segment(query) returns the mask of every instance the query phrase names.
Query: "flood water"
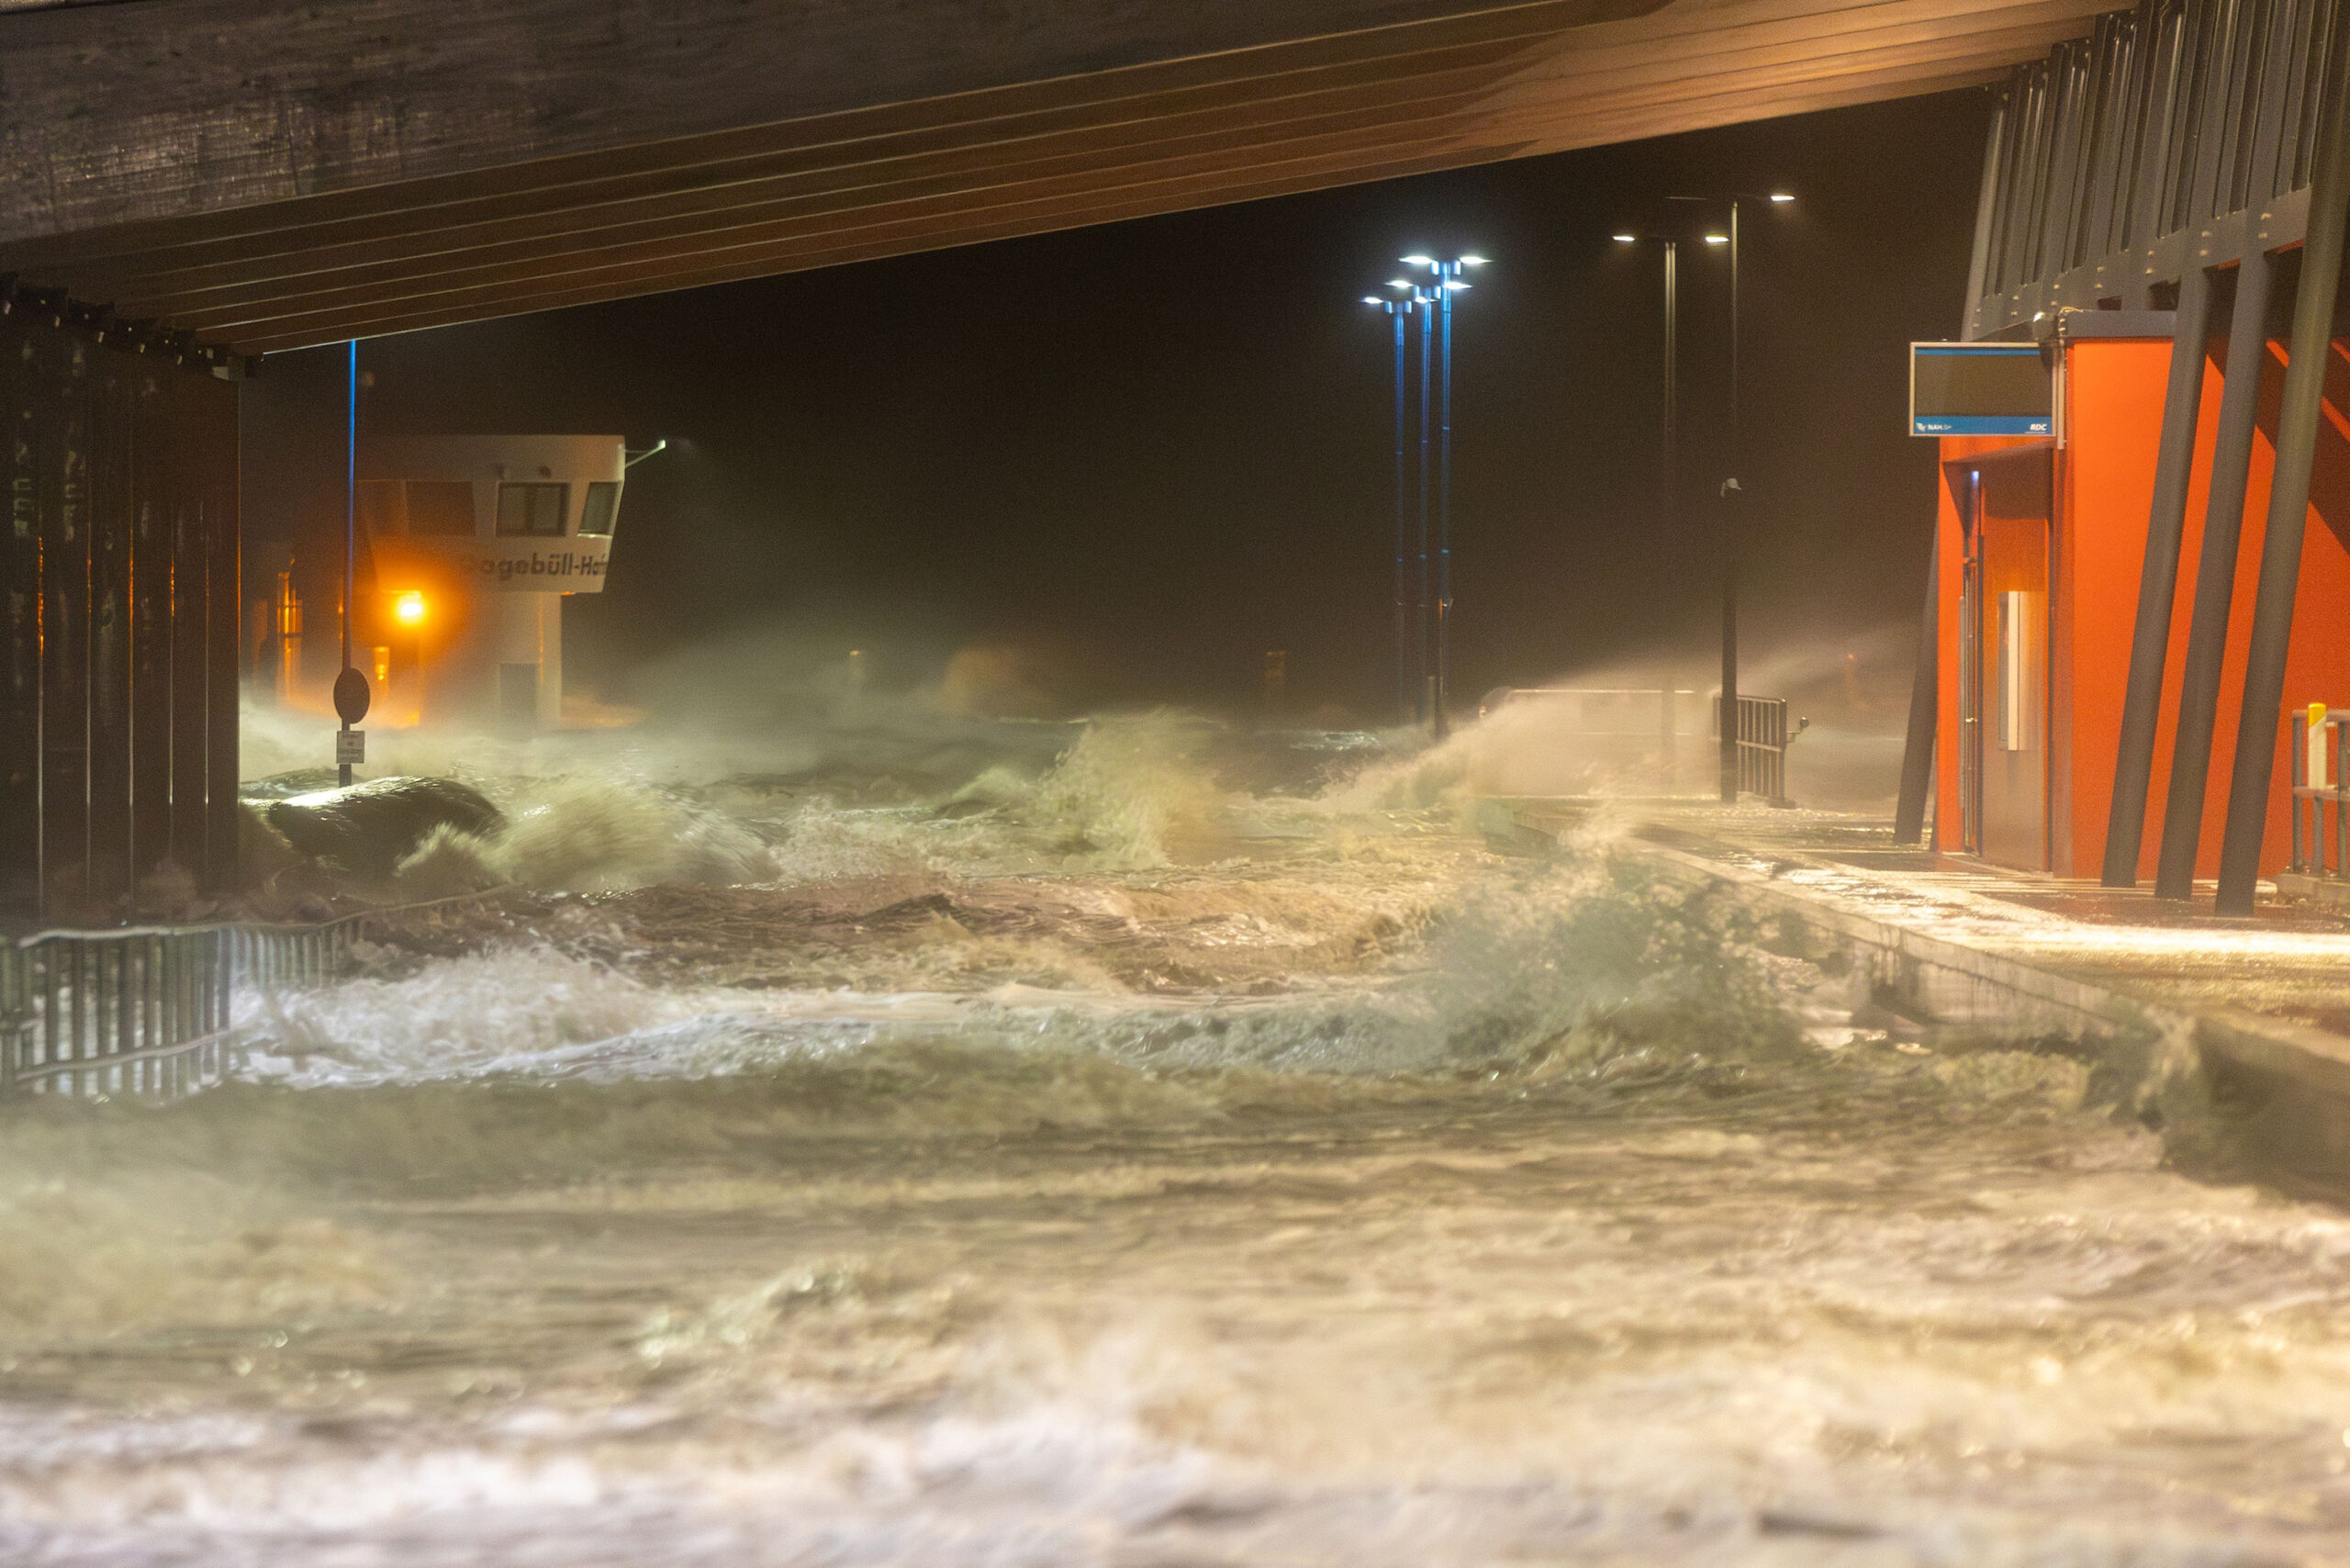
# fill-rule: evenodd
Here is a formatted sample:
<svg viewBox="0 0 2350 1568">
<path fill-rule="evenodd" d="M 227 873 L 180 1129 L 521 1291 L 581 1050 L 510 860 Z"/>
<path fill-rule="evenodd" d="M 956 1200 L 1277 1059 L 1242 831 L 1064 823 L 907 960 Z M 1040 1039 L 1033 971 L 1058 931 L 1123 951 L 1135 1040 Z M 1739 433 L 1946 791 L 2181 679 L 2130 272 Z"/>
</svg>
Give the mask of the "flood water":
<svg viewBox="0 0 2350 1568">
<path fill-rule="evenodd" d="M 1544 864 L 1491 854 L 1434 778 L 1347 736 L 1294 739 L 1281 767 L 1224 767 L 1194 730 L 1146 722 L 1047 739 L 996 766 L 670 777 L 476 775 L 517 816 L 498 866 L 523 889 L 412 917 L 366 950 L 362 978 L 248 1003 L 255 1047 L 232 1084 L 178 1107 L 22 1103 L 0 1121 L 0 1562 L 56 1564 L 1143 1564 L 1852 1563 L 2142 1565 L 2350 1562 L 2350 1227 L 2338 1209 L 2218 1176 L 2148 1129 L 2144 1086 L 2116 1088 L 2087 1062 L 1994 1040 L 1903 1040 L 1852 1026 L 1852 983 L 1648 882 L 1606 834 Z"/>
</svg>

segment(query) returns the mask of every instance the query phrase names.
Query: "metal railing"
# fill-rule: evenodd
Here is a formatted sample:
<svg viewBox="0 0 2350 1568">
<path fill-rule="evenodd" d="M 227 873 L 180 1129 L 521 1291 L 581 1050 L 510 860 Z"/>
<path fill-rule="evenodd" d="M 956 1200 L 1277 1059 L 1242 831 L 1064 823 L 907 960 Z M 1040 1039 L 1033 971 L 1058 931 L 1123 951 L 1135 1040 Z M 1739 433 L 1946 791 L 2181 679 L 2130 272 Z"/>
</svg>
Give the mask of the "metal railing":
<svg viewBox="0 0 2350 1568">
<path fill-rule="evenodd" d="M 1480 716 L 1489 718 L 1506 708 L 1539 708 L 1540 737 L 1556 743 L 1587 776 L 1581 788 L 1595 783 L 1620 788 L 1653 777 L 1662 794 L 1673 795 L 1693 788 L 1708 796 L 1718 788 L 1719 695 L 1710 697 L 1702 734 L 1693 724 L 1700 711 L 1697 692 L 1651 688 L 1498 688 L 1481 701 Z M 1738 701 L 1738 782 L 1740 792 L 1759 795 L 1776 806 L 1792 804 L 1785 792 L 1785 756 L 1788 744 L 1807 726 L 1808 720 L 1790 722 L 1786 699 L 1740 695 Z M 1519 794 L 1576 792 L 1559 790 L 1509 789 L 1481 778 L 1482 792 Z"/>
<path fill-rule="evenodd" d="M 393 911 L 369 910 L 312 925 L 269 925 L 247 924 L 44 932 L 0 944 L 0 1094 L 20 1092 L 173 1100 L 219 1081 L 227 1071 L 236 1036 L 231 1004 L 239 986 L 293 990 L 324 983 L 345 971 L 362 924 Z"/>
<path fill-rule="evenodd" d="M 1738 698 L 1736 770 L 1739 793 L 1758 795 L 1776 807 L 1794 804 L 1786 791 L 1785 756 L 1789 744 L 1809 722 L 1801 719 L 1791 730 L 1786 699 L 1752 696 L 1741 693 Z M 1720 699 L 1717 694 L 1712 702 L 1713 731 L 1718 739 L 1721 734 Z"/>
<path fill-rule="evenodd" d="M 1582 793 L 1593 789 L 1624 790 L 1648 784 L 1665 796 L 1678 792 L 1682 762 L 1704 750 L 1703 737 L 1695 733 L 1699 694 L 1691 690 L 1653 688 L 1540 687 L 1495 689 L 1480 700 L 1479 717 L 1485 720 L 1508 708 L 1557 753 L 1554 756 L 1489 758 L 1478 783 L 1482 792 L 1520 794 Z"/>
<path fill-rule="evenodd" d="M 2291 715 L 2291 847 L 2289 871 L 2313 877 L 2350 879 L 2350 711 L 2312 706 Z M 2312 735 L 2313 719 L 2320 728 Z"/>
<path fill-rule="evenodd" d="M 173 1099 L 218 1078 L 225 1069 L 232 980 L 231 933 L 224 926 L 186 930 L 139 929 L 96 933 L 45 932 L 0 947 L 0 1091 Z"/>
</svg>

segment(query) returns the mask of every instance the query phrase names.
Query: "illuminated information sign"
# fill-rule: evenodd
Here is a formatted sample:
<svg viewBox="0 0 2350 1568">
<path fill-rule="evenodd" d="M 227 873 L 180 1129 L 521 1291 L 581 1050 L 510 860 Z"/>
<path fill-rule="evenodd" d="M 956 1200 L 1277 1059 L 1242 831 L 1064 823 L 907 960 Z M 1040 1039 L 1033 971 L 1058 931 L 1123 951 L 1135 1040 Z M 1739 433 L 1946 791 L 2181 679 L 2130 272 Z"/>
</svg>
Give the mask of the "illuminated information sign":
<svg viewBox="0 0 2350 1568">
<path fill-rule="evenodd" d="M 1910 346 L 1910 433 L 1914 436 L 2050 436 L 2053 427 L 2053 379 L 2037 344 L 2009 342 L 1913 342 Z"/>
</svg>

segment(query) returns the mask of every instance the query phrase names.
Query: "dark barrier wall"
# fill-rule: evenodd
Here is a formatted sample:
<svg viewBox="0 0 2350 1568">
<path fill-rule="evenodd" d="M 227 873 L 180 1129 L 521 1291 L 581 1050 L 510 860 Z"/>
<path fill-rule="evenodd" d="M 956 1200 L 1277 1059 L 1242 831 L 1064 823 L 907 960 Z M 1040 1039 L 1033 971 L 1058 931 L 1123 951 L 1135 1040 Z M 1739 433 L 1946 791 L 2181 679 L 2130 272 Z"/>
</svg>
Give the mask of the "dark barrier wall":
<svg viewBox="0 0 2350 1568">
<path fill-rule="evenodd" d="M 235 887 L 238 661 L 237 387 L 203 364 L 156 346 L 140 353 L 17 302 L 0 319 L 0 470 L 5 470 L 9 525 L 0 536 L 0 930 L 183 915 Z"/>
</svg>

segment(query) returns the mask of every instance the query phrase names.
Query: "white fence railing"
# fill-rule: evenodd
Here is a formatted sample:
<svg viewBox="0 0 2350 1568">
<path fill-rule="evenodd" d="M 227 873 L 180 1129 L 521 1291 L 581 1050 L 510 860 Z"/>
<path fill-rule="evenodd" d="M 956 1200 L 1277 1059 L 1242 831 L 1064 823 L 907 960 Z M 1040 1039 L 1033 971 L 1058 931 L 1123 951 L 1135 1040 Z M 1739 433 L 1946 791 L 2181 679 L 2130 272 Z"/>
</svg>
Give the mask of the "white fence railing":
<svg viewBox="0 0 2350 1568">
<path fill-rule="evenodd" d="M 323 984 L 349 969 L 353 943 L 365 923 L 429 905 L 375 908 L 311 925 L 233 924 L 42 932 L 0 943 L 0 1093 L 48 1093 L 172 1100 L 218 1081 L 227 1071 L 234 1044 L 233 999 L 240 988 L 299 989 Z"/>
</svg>

